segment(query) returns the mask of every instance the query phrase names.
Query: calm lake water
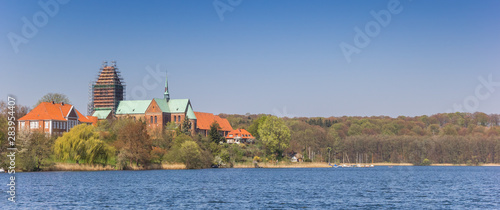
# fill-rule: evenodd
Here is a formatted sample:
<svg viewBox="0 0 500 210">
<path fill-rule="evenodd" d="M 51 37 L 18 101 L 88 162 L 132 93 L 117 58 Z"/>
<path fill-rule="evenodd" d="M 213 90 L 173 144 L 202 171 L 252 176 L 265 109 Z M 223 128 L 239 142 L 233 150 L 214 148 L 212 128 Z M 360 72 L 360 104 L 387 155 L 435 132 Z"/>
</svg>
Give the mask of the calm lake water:
<svg viewBox="0 0 500 210">
<path fill-rule="evenodd" d="M 307 169 L 219 169 L 185 170 L 130 171 L 66 172 L 17 173 L 17 203 L 13 205 L 7 201 L 7 195 L 2 196 L 0 208 L 36 208 L 45 209 L 76 208 L 80 209 L 111 208 L 117 209 L 130 208 L 145 208 L 154 209 L 173 208 L 190 209 L 197 208 L 208 209 L 219 208 L 223 209 L 246 208 L 309 208 L 332 209 L 361 208 L 365 209 L 382 208 L 390 208 L 407 209 L 411 208 L 494 209 L 500 209 L 500 167 L 377 167 L 373 168 L 329 168 Z M 0 174 L 1 188 L 5 193 L 8 174 Z"/>
</svg>

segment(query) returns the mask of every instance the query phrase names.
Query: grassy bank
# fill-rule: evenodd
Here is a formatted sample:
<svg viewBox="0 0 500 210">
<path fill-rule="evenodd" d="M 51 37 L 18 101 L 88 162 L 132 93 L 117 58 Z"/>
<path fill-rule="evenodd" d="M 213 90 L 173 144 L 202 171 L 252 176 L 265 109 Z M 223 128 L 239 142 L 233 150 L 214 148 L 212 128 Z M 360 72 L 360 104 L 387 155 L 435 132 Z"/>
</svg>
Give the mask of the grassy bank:
<svg viewBox="0 0 500 210">
<path fill-rule="evenodd" d="M 114 166 L 108 165 L 105 166 L 99 165 L 75 164 L 77 163 L 57 163 L 44 169 L 43 171 L 98 171 L 117 170 Z M 186 169 L 186 168 L 185 164 L 175 163 L 173 164 L 153 164 L 149 166 L 145 167 L 129 166 L 127 166 L 127 170 L 175 170 Z"/>
<path fill-rule="evenodd" d="M 115 168 L 109 165 L 105 166 L 99 165 L 88 165 L 84 164 L 68 163 L 57 163 L 53 165 L 48 167 L 49 168 L 44 169 L 44 171 L 98 171 L 115 170 Z"/>
<path fill-rule="evenodd" d="M 43 169 L 43 171 L 101 171 L 118 170 L 113 166 L 109 165 L 105 166 L 99 165 L 93 165 L 70 163 L 57 163 L 53 165 Z M 285 162 L 281 162 L 277 164 L 273 163 L 259 163 L 258 165 L 263 168 L 327 168 L 332 167 L 327 164 L 329 163 L 321 162 L 303 162 L 297 163 Z M 164 164 L 153 164 L 146 167 L 128 166 L 126 170 L 181 170 L 186 169 L 186 165 L 181 163 L 166 163 Z M 369 165 L 380 166 L 414 166 L 410 163 L 374 163 Z M 253 163 L 247 162 L 249 163 L 235 163 L 233 168 L 255 168 Z M 470 166 L 465 164 L 433 164 L 430 166 Z M 482 166 L 489 166 L 500 167 L 500 164 L 483 164 Z M 346 163 L 346 165 L 355 165 L 354 163 L 350 164 Z"/>
</svg>

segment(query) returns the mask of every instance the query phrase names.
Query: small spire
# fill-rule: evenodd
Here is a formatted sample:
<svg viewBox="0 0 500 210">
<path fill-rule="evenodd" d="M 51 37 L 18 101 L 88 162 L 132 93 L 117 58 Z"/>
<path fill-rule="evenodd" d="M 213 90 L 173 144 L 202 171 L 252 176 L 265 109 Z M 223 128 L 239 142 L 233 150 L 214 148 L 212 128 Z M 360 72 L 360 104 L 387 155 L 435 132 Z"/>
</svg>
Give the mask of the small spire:
<svg viewBox="0 0 500 210">
<path fill-rule="evenodd" d="M 168 77 L 166 74 L 165 82 L 165 86 L 164 99 L 166 99 L 168 101 L 170 98 L 168 90 Z M 168 75 L 168 72 L 167 73 Z"/>
</svg>

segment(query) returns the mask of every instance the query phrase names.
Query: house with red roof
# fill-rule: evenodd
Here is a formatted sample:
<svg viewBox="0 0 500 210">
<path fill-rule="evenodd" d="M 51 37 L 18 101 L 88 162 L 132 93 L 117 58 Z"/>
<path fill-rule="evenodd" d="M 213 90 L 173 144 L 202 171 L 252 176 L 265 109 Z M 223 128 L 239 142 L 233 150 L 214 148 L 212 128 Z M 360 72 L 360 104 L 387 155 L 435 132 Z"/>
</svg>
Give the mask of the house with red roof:
<svg viewBox="0 0 500 210">
<path fill-rule="evenodd" d="M 36 107 L 27 114 L 19 119 L 18 122 L 19 130 L 36 131 L 44 132 L 49 135 L 62 135 L 63 133 L 68 131 L 75 126 L 83 123 L 97 125 L 97 117 L 89 116 L 85 116 L 78 111 L 73 105 L 62 103 L 46 102 L 42 102 Z"/>
<path fill-rule="evenodd" d="M 244 129 L 237 129 L 228 133 L 228 134 L 226 137 L 226 142 L 230 144 L 234 143 L 238 144 L 243 143 L 253 143 L 255 140 L 251 133 Z"/>
<path fill-rule="evenodd" d="M 211 113 L 198 112 L 194 112 L 195 115 L 197 120 L 196 123 L 196 132 L 206 136 L 208 135 L 210 128 L 210 127 L 215 121 L 220 125 L 219 133 L 225 137 L 233 130 L 228 120 L 220 117 Z"/>
</svg>

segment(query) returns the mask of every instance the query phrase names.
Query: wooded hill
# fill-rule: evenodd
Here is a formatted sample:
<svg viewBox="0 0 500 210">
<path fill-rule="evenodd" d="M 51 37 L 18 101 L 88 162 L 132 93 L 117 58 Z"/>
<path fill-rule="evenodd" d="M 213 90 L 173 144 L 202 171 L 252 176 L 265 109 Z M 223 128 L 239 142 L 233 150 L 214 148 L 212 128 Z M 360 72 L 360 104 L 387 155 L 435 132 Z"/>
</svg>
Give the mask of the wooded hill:
<svg viewBox="0 0 500 210">
<path fill-rule="evenodd" d="M 419 165 L 426 159 L 433 163 L 444 163 L 476 165 L 486 163 L 500 163 L 500 115 L 477 112 L 475 113 L 444 113 L 427 116 L 408 117 L 402 116 L 395 118 L 384 116 L 360 117 L 334 117 L 324 118 L 320 117 L 310 118 L 283 118 L 290 130 L 291 135 L 290 146 L 285 152 L 289 154 L 297 152 L 303 154 L 306 160 L 317 161 L 338 161 L 363 162 L 367 163 L 376 162 L 411 163 Z M 233 128 L 245 128 L 254 135 L 258 137 L 257 131 L 259 124 L 266 115 L 237 115 L 221 114 L 220 116 L 228 119 Z"/>
</svg>

